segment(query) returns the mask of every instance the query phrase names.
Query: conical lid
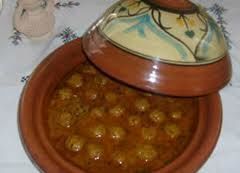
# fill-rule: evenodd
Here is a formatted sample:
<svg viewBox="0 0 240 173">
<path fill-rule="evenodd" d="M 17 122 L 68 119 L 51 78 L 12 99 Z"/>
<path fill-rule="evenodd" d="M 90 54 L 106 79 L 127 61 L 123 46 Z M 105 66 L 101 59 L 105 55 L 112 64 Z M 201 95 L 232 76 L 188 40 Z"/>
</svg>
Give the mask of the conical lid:
<svg viewBox="0 0 240 173">
<path fill-rule="evenodd" d="M 110 75 L 124 82 L 139 88 L 158 93 L 177 96 L 195 96 L 208 94 L 216 91 L 225 86 L 231 76 L 231 65 L 226 44 L 224 38 L 223 34 L 215 21 L 208 15 L 204 9 L 187 0 L 122 0 L 110 7 L 106 12 L 85 35 L 83 39 L 83 47 L 89 58 L 95 65 Z"/>
</svg>

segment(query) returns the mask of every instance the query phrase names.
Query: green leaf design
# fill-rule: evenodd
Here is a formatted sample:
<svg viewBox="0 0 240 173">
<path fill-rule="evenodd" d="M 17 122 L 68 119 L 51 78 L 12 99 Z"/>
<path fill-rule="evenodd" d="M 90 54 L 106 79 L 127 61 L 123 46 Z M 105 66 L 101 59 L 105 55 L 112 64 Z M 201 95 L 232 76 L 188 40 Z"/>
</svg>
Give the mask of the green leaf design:
<svg viewBox="0 0 240 173">
<path fill-rule="evenodd" d="M 191 30 L 186 31 L 185 33 L 189 38 L 193 38 L 195 36 L 195 32 Z"/>
</svg>

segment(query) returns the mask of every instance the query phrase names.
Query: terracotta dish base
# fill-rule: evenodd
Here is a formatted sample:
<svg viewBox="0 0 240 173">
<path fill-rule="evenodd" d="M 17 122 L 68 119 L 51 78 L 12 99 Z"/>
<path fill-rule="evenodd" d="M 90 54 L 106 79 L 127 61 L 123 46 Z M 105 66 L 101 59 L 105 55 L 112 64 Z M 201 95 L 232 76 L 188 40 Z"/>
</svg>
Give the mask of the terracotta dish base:
<svg viewBox="0 0 240 173">
<path fill-rule="evenodd" d="M 39 169 L 47 173 L 55 173 L 59 172 L 64 173 L 79 173 L 84 172 L 79 167 L 75 166 L 70 162 L 66 160 L 57 153 L 50 143 L 47 136 L 43 121 L 43 116 L 46 111 L 46 104 L 50 97 L 50 95 L 61 80 L 78 65 L 86 60 L 86 55 L 83 53 L 81 45 L 81 39 L 77 39 L 61 47 L 47 57 L 35 70 L 23 91 L 19 106 L 19 117 L 18 121 L 19 125 L 19 130 L 22 142 L 26 152 L 30 158 Z M 219 136 L 222 120 L 221 100 L 218 93 L 214 93 L 199 98 L 199 122 L 192 140 L 184 152 L 174 161 L 162 169 L 155 172 L 167 173 L 171 172 L 184 173 L 194 173 L 201 167 L 211 154 L 215 146 Z"/>
</svg>

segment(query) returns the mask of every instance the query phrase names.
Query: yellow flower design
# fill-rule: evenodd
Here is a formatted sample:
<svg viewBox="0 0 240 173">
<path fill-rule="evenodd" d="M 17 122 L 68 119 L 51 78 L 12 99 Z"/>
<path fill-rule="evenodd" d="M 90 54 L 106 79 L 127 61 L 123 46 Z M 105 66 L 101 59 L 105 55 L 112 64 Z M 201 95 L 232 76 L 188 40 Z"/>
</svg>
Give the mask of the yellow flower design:
<svg viewBox="0 0 240 173">
<path fill-rule="evenodd" d="M 183 27 L 184 26 L 184 22 L 182 18 L 177 18 L 176 20 L 179 26 Z"/>
<path fill-rule="evenodd" d="M 193 19 L 189 19 L 189 22 L 190 26 L 193 26 L 191 27 L 195 26 L 195 21 Z"/>
</svg>

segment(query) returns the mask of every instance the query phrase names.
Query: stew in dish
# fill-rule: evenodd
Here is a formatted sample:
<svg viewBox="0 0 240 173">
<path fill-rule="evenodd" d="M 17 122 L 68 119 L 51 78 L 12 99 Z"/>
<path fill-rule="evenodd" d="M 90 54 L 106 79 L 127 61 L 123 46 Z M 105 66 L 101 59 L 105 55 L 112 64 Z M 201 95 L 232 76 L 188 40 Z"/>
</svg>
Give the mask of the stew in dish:
<svg viewBox="0 0 240 173">
<path fill-rule="evenodd" d="M 194 98 L 175 98 L 153 94 L 129 87 L 114 80 L 106 76 L 89 63 L 87 62 L 82 64 L 67 76 L 59 85 L 54 92 L 49 103 L 46 121 L 48 125 L 47 132 L 51 143 L 55 150 L 65 158 L 85 171 L 92 173 L 148 173 L 166 166 L 180 155 L 189 143 L 195 130 L 198 119 L 198 101 Z"/>
</svg>

